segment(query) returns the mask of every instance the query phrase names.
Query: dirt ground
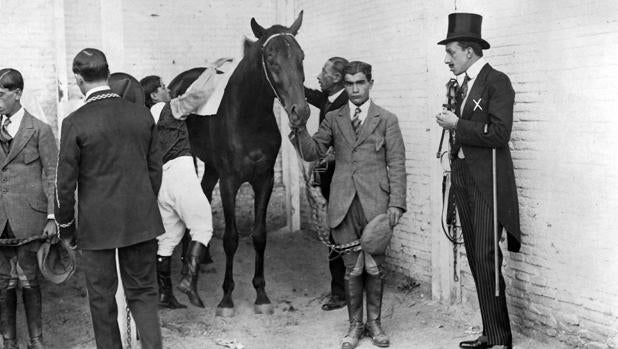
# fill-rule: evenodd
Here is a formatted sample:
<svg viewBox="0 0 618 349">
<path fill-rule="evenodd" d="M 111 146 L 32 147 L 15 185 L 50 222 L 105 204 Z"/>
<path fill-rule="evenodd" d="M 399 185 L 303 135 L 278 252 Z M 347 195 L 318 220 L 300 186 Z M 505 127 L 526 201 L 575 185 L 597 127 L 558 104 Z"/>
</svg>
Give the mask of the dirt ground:
<svg viewBox="0 0 618 349">
<path fill-rule="evenodd" d="M 339 348 L 340 339 L 347 329 L 347 311 L 343 309 L 327 312 L 321 310 L 320 306 L 329 291 L 329 277 L 326 259 L 326 249 L 311 233 L 303 231 L 291 233 L 281 229 L 269 234 L 266 255 L 266 269 L 267 291 L 275 307 L 274 315 L 257 315 L 252 311 L 255 294 L 252 283 L 254 253 L 250 237 L 241 237 L 235 264 L 235 294 L 236 316 L 231 318 L 215 317 L 215 306 L 220 301 L 224 267 L 224 257 L 221 240 L 215 238 L 212 250 L 215 262 L 200 276 L 200 290 L 207 309 L 201 309 L 191 306 L 183 310 L 160 310 L 164 348 L 237 348 L 255 349 L 278 348 Z M 414 281 L 391 278 L 384 293 L 383 324 L 391 339 L 391 348 L 422 348 L 426 349 L 455 348 L 460 340 L 478 336 L 480 319 L 477 313 L 461 311 L 461 307 L 447 307 L 431 301 L 423 286 L 418 286 Z M 64 285 L 44 284 L 44 335 L 48 348 L 95 348 L 83 277 L 79 271 Z M 556 343 L 541 343 L 515 334 L 515 348 L 564 348 Z M 24 339 L 26 331 L 20 304 L 20 336 Z M 174 283 L 178 283 L 180 263 L 176 258 L 174 268 Z M 374 348 L 369 339 L 363 339 L 358 348 Z M 189 304 L 185 296 L 176 292 L 178 299 L 185 304 Z M 22 339 L 21 348 L 26 348 Z"/>
</svg>

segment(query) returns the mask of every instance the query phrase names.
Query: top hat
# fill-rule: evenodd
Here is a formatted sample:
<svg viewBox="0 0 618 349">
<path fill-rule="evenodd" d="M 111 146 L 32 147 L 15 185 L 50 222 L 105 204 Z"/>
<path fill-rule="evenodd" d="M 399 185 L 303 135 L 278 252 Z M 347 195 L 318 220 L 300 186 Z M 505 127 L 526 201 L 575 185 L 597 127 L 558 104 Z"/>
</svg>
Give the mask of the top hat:
<svg viewBox="0 0 618 349">
<path fill-rule="evenodd" d="M 47 279 L 55 284 L 59 284 L 65 281 L 71 277 L 75 271 L 76 267 L 76 258 L 75 251 L 62 240 L 54 242 L 48 240 L 42 243 L 42 244 L 37 252 L 37 258 L 41 274 Z"/>
<path fill-rule="evenodd" d="M 440 45 L 445 45 L 450 42 L 455 41 L 470 41 L 477 42 L 481 45 L 482 49 L 490 49 L 490 44 L 481 37 L 482 16 L 471 13 L 450 13 L 448 19 L 449 19 L 447 35 L 447 38 L 437 43 Z"/>
<path fill-rule="evenodd" d="M 390 220 L 387 214 L 381 213 L 374 218 L 364 227 L 360 240 L 361 246 L 363 251 L 372 255 L 383 255 L 391 241 L 393 230 L 390 224 Z"/>
</svg>

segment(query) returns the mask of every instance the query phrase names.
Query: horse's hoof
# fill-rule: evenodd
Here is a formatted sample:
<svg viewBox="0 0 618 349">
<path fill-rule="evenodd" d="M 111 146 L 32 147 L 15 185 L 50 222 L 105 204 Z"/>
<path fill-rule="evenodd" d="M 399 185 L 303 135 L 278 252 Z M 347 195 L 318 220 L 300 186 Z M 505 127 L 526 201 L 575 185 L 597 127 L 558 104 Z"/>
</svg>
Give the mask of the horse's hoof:
<svg viewBox="0 0 618 349">
<path fill-rule="evenodd" d="M 216 316 L 225 317 L 234 317 L 235 313 L 235 309 L 233 308 L 216 307 Z"/>
<path fill-rule="evenodd" d="M 263 314 L 270 315 L 274 314 L 274 306 L 271 304 L 255 304 L 254 306 L 254 310 L 256 314 Z"/>
</svg>

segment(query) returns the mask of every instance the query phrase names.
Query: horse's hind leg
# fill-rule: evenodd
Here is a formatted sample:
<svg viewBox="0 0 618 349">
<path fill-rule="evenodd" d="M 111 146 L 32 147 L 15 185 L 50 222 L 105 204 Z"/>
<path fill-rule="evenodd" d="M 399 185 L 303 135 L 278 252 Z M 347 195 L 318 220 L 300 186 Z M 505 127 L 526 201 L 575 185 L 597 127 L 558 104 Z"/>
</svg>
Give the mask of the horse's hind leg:
<svg viewBox="0 0 618 349">
<path fill-rule="evenodd" d="M 206 196 L 210 204 L 212 205 L 212 196 L 213 190 L 215 186 L 219 179 L 219 175 L 217 171 L 212 167 L 205 163 L 204 164 L 204 174 L 201 181 L 201 185 L 203 192 Z M 203 258 L 201 262 L 205 264 L 209 264 L 213 262 L 210 252 L 211 242 L 206 247 L 206 251 Z"/>
<path fill-rule="evenodd" d="M 223 238 L 223 244 L 226 257 L 226 263 L 225 276 L 223 284 L 223 288 L 224 294 L 222 299 L 218 305 L 216 311 L 217 316 L 229 317 L 234 316 L 234 306 L 232 298 L 232 292 L 235 286 L 233 278 L 233 268 L 234 256 L 238 247 L 238 233 L 235 220 L 235 200 L 237 192 L 240 186 L 240 182 L 237 178 L 229 177 L 221 178 L 220 185 L 220 190 L 225 219 L 225 230 Z"/>
<path fill-rule="evenodd" d="M 255 201 L 254 205 L 255 211 L 255 221 L 252 235 L 255 252 L 255 272 L 253 280 L 253 285 L 256 290 L 257 295 L 254 308 L 255 312 L 259 314 L 263 313 L 270 314 L 274 312 L 273 307 L 265 291 L 264 264 L 264 255 L 267 237 L 266 226 L 266 217 L 269 200 L 272 192 L 274 179 L 273 169 L 266 173 L 262 174 L 251 182 L 255 195 Z"/>
</svg>

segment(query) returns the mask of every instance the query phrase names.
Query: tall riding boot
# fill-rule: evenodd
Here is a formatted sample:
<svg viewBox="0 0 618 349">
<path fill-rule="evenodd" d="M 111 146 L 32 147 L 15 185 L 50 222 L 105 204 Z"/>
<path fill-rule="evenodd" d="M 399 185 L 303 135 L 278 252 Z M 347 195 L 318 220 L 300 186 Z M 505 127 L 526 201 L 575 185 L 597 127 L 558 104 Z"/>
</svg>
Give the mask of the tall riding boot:
<svg viewBox="0 0 618 349">
<path fill-rule="evenodd" d="M 381 326 L 381 313 L 383 290 L 384 280 L 378 275 L 366 275 L 366 281 L 365 286 L 367 298 L 367 325 L 366 323 L 367 334 L 372 340 L 373 344 L 379 347 L 388 347 L 390 344 L 389 337 L 386 335 Z"/>
<path fill-rule="evenodd" d="M 198 307 L 204 308 L 204 305 L 197 291 L 197 286 L 200 263 L 205 250 L 205 246 L 197 241 L 193 241 L 188 255 L 187 266 L 187 275 L 184 276 L 178 287 L 179 291 L 186 293 L 191 303 Z"/>
<path fill-rule="evenodd" d="M 341 347 L 343 349 L 352 349 L 356 347 L 364 332 L 363 315 L 363 274 L 356 276 L 345 275 L 344 285 L 349 316 L 350 325 L 347 333 L 343 339 Z"/>
<path fill-rule="evenodd" d="M 188 272 L 188 268 L 187 264 L 189 259 L 190 247 L 192 240 L 188 229 L 186 229 L 182 239 L 181 242 L 181 261 L 182 265 L 181 270 L 181 275 L 185 276 Z"/>
<path fill-rule="evenodd" d="M 0 327 L 1 327 L 4 344 L 4 349 L 18 349 L 16 335 L 16 317 L 17 295 L 15 287 L 10 289 L 6 289 L 0 290 Z"/>
<path fill-rule="evenodd" d="M 28 349 L 43 349 L 44 347 L 42 341 L 42 303 L 41 290 L 39 286 L 34 286 L 30 287 L 26 287 L 22 288 L 22 295 L 30 339 L 30 344 L 28 345 Z"/>
<path fill-rule="evenodd" d="M 161 256 L 157 255 L 157 279 L 159 287 L 159 306 L 168 308 L 173 309 L 186 308 L 186 305 L 180 303 L 175 297 L 173 293 L 172 283 L 171 276 L 171 256 Z"/>
</svg>

